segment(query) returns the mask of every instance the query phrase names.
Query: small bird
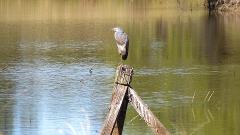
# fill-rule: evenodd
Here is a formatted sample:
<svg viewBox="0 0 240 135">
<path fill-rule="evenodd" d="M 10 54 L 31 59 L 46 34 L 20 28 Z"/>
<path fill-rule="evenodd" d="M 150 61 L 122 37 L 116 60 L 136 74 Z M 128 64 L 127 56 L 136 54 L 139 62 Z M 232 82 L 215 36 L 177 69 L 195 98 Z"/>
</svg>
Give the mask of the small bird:
<svg viewBox="0 0 240 135">
<path fill-rule="evenodd" d="M 116 27 L 112 29 L 115 32 L 114 35 L 116 41 L 118 52 L 121 56 L 122 60 L 126 60 L 128 56 L 129 41 L 128 36 L 120 27 Z"/>
</svg>

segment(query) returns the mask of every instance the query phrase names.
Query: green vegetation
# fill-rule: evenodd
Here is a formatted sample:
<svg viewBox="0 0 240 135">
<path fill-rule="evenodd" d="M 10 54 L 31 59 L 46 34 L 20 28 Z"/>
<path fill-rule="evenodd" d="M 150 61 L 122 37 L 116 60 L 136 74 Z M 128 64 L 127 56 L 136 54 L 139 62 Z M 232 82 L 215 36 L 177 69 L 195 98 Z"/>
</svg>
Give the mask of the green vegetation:
<svg viewBox="0 0 240 135">
<path fill-rule="evenodd" d="M 240 0 L 207 0 L 208 6 L 207 6 L 211 12 L 213 10 L 224 11 L 234 11 L 239 12 L 240 10 L 239 11 L 240 5 Z"/>
</svg>

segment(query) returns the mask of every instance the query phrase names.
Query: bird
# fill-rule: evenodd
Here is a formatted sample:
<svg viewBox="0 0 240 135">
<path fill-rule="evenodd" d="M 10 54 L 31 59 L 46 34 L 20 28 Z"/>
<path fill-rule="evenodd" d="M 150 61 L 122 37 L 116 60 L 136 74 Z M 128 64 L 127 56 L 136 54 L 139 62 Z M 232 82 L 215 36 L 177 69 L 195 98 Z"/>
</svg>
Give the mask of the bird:
<svg viewBox="0 0 240 135">
<path fill-rule="evenodd" d="M 123 60 L 126 60 L 128 56 L 129 41 L 128 36 L 120 27 L 116 27 L 112 29 L 114 32 L 114 36 L 117 46 L 118 52 L 121 56 L 122 61 Z"/>
</svg>

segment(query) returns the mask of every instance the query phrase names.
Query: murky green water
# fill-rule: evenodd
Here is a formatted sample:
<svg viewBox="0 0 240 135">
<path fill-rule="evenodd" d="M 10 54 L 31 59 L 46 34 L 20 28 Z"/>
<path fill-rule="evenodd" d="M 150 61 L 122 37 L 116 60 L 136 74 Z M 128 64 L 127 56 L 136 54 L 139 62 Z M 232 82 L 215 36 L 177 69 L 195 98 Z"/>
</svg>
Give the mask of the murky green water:
<svg viewBox="0 0 240 135">
<path fill-rule="evenodd" d="M 153 1 L 149 2 L 143 1 L 122 2 L 118 1 L 69 1 L 25 1 L 0 1 L 0 135 L 61 135 L 65 134 L 80 135 L 99 134 L 108 109 L 112 92 L 113 82 L 116 67 L 120 61 L 113 38 L 112 27 L 121 26 L 129 34 L 130 42 L 130 54 L 126 63 L 134 67 L 135 72 L 132 85 L 133 87 L 172 134 L 181 135 L 189 134 L 200 135 L 238 135 L 240 131 L 240 89 L 240 37 L 240 17 L 233 15 L 210 15 L 202 10 L 191 10 L 191 6 L 195 6 L 200 3 L 189 3 L 176 10 L 166 10 L 167 6 L 157 6 L 162 2 Z M 131 135 L 135 134 L 144 135 L 153 133 L 139 117 L 134 117 L 138 114 L 129 106 L 123 134 Z M 93 68 L 93 74 L 89 73 L 89 68 Z"/>
</svg>

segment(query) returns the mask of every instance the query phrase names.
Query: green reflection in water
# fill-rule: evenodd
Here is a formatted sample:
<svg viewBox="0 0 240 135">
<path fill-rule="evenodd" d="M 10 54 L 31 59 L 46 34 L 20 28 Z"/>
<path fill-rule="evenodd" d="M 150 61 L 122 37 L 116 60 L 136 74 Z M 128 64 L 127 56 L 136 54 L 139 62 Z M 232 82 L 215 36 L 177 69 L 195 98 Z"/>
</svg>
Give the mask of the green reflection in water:
<svg viewBox="0 0 240 135">
<path fill-rule="evenodd" d="M 230 15 L 211 15 L 201 10 L 189 10 L 202 2 L 187 2 L 181 1 L 180 8 L 177 3 L 171 3 L 167 6 L 179 10 L 166 10 L 166 3 L 152 0 L 148 2 L 144 1 L 121 2 L 117 1 L 48 1 L 1 1 L 0 24 L 0 106 L 0 134 L 41 134 L 45 133 L 60 134 L 69 130 L 66 123 L 70 123 L 79 134 L 98 134 L 108 109 L 102 107 L 109 103 L 114 72 L 115 67 L 120 61 L 113 38 L 112 27 L 121 25 L 129 35 L 130 41 L 130 51 L 129 58 L 126 63 L 131 65 L 135 68 L 135 72 L 132 86 L 149 106 L 156 115 L 173 134 L 239 134 L 239 116 L 240 112 L 239 103 L 240 56 L 239 47 L 240 20 L 238 16 Z M 153 134 L 139 117 L 132 121 L 136 114 L 131 107 L 128 111 L 124 134 Z M 93 66 L 93 76 L 89 76 L 88 69 Z M 86 128 L 80 124 L 89 120 Z M 205 96 L 209 93 L 214 92 L 211 98 Z M 65 127 L 60 129 L 62 122 Z"/>
</svg>

